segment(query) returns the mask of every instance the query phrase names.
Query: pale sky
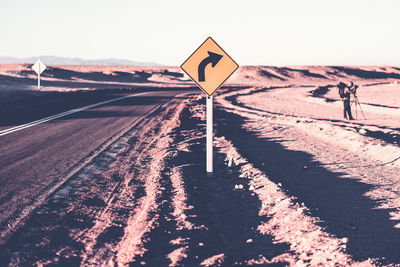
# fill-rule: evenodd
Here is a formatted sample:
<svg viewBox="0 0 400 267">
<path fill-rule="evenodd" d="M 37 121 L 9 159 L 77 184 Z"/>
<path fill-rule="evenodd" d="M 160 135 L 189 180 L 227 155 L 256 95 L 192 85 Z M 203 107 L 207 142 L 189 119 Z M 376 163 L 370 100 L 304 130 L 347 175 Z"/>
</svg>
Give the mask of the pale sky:
<svg viewBox="0 0 400 267">
<path fill-rule="evenodd" d="M 224 1 L 156 0 L 95 0 L 0 0 L 0 55 L 6 56 L 25 57 L 43 55 L 78 57 L 86 59 L 117 58 L 171 65 L 179 65 L 210 35 L 240 65 L 400 65 L 400 0 L 337 0 L 333 1 L 315 0 L 266 0 Z"/>
</svg>

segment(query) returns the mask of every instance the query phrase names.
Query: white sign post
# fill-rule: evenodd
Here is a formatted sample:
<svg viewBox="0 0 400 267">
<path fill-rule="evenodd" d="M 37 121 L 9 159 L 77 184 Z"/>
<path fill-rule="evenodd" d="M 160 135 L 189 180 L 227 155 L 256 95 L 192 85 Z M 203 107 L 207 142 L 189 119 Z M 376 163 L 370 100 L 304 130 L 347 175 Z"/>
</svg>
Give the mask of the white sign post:
<svg viewBox="0 0 400 267">
<path fill-rule="evenodd" d="M 44 64 L 39 60 L 32 66 L 32 69 L 37 73 L 38 77 L 38 90 L 40 90 L 40 76 L 42 72 L 46 69 L 46 65 Z"/>
<path fill-rule="evenodd" d="M 213 96 L 207 96 L 206 99 L 206 171 L 208 175 L 208 176 L 212 176 L 213 172 Z"/>
</svg>

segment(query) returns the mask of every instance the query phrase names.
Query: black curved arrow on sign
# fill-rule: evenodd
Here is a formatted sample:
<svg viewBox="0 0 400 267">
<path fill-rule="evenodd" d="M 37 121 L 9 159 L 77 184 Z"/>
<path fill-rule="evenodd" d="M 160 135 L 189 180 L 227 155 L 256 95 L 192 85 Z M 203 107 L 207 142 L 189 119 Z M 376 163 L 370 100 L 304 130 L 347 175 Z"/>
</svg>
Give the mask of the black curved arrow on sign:
<svg viewBox="0 0 400 267">
<path fill-rule="evenodd" d="M 213 68 L 218 63 L 223 56 L 212 52 L 208 51 L 209 56 L 202 60 L 198 67 L 198 79 L 200 82 L 204 82 L 205 80 L 205 67 L 209 64 L 211 63 Z"/>
</svg>

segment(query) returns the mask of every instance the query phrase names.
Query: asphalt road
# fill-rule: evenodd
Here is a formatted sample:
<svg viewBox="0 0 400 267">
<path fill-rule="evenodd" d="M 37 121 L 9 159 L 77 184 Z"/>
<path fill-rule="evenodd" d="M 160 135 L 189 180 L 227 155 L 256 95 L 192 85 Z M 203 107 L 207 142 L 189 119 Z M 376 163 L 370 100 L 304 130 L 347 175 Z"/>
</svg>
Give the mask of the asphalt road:
<svg viewBox="0 0 400 267">
<path fill-rule="evenodd" d="M 22 210 L 33 203 L 58 181 L 69 174 L 86 159 L 108 141 L 114 138 L 157 107 L 168 101 L 173 97 L 186 91 L 169 89 L 165 90 L 148 91 L 144 94 L 111 102 L 81 111 L 40 124 L 0 136 L 0 231 L 10 227 L 9 223 L 11 218 L 15 219 Z M 125 92 L 117 97 L 132 94 L 134 92 Z M 100 102 L 108 99 L 103 97 Z M 49 110 L 55 105 L 49 105 Z M 110 99 L 116 98 L 114 94 Z"/>
</svg>

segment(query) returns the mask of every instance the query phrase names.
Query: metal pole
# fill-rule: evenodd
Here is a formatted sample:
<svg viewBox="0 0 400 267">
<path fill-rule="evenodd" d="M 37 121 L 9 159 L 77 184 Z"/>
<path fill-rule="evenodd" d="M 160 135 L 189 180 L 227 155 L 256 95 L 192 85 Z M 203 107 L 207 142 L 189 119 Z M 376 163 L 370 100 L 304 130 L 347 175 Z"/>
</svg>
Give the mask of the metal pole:
<svg viewBox="0 0 400 267">
<path fill-rule="evenodd" d="M 358 121 L 358 114 L 357 107 L 357 103 L 354 99 L 353 102 L 353 103 L 356 108 L 356 118 Z"/>
<path fill-rule="evenodd" d="M 213 174 L 213 97 L 211 96 L 207 96 L 206 99 L 206 171 L 208 176 L 212 176 Z"/>
<path fill-rule="evenodd" d="M 38 90 L 40 90 L 40 72 L 38 75 Z M 39 67 L 39 69 L 40 69 L 40 68 Z"/>
<path fill-rule="evenodd" d="M 366 120 L 365 116 L 360 103 L 357 96 L 355 96 L 355 98 L 359 106 L 364 119 L 365 120 Z"/>
</svg>

